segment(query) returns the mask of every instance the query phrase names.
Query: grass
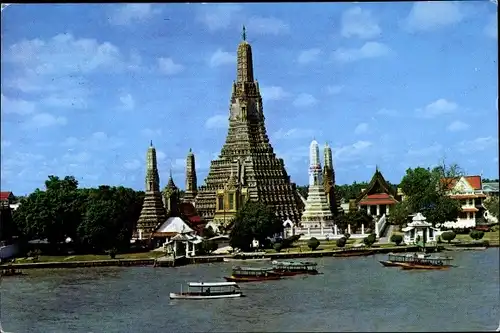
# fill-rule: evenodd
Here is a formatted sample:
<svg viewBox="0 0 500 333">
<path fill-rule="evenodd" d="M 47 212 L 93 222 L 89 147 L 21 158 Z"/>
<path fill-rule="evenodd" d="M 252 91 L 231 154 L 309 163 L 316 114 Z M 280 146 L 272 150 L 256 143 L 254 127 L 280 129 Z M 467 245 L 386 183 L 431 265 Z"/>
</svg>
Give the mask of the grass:
<svg viewBox="0 0 500 333">
<path fill-rule="evenodd" d="M 310 252 L 311 250 L 307 245 L 307 241 L 297 241 L 292 247 L 287 249 L 283 249 L 280 253 L 295 252 Z M 330 240 L 328 241 L 322 240 L 319 247 L 314 252 L 321 251 L 330 251 L 339 250 L 342 249 L 336 246 L 336 240 Z M 349 239 L 345 248 L 352 248 L 353 245 L 363 243 L 363 239 Z M 393 247 L 396 245 L 392 243 L 387 243 L 383 244 L 376 244 L 381 248 Z M 276 253 L 275 249 L 265 249 L 266 253 Z"/>
<path fill-rule="evenodd" d="M 70 255 L 52 256 L 40 255 L 37 262 L 63 262 L 82 261 L 105 260 L 109 260 L 111 259 L 109 255 L 105 254 L 93 255 L 95 254 L 82 254 L 78 255 Z M 164 253 L 155 251 L 149 252 L 131 253 L 121 254 L 117 254 L 115 259 L 142 259 L 157 258 L 164 255 Z M 34 262 L 31 258 L 17 258 L 15 263 L 25 263 Z"/>
<path fill-rule="evenodd" d="M 500 234 L 499 229 L 495 231 L 485 232 L 484 236 L 481 240 L 481 241 L 486 240 L 491 244 L 489 245 L 498 245 L 499 243 Z M 475 241 L 468 235 L 470 234 L 457 234 L 455 239 L 451 242 L 451 244 L 464 243 L 471 243 Z"/>
</svg>

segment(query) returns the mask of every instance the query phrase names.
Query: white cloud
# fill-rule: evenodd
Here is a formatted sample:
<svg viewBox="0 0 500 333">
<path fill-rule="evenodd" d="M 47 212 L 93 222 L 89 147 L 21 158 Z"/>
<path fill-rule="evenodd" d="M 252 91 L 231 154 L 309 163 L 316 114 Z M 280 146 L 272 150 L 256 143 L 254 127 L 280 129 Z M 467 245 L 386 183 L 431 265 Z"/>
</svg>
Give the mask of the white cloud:
<svg viewBox="0 0 500 333">
<path fill-rule="evenodd" d="M 457 145 L 457 148 L 460 152 L 465 153 L 470 153 L 479 151 L 483 151 L 490 148 L 495 145 L 498 145 L 498 138 L 495 138 L 491 136 L 487 136 L 489 137 L 479 137 L 475 139 L 471 140 L 465 140 L 461 142 Z"/>
<path fill-rule="evenodd" d="M 31 102 L 20 99 L 15 99 L 7 98 L 5 95 L 1 94 L 1 109 L 2 113 L 11 114 L 27 115 L 35 112 L 35 103 Z"/>
<path fill-rule="evenodd" d="M 326 89 L 327 94 L 331 95 L 335 95 L 340 93 L 344 88 L 344 86 L 338 85 L 330 85 L 332 86 L 327 86 Z"/>
<path fill-rule="evenodd" d="M 411 148 L 407 153 L 409 156 L 422 157 L 428 156 L 435 155 L 442 151 L 442 145 L 436 143 L 428 147 L 421 148 L 417 149 Z"/>
<path fill-rule="evenodd" d="M 382 115 L 395 117 L 399 115 L 400 115 L 397 111 L 390 109 L 386 109 L 384 108 L 377 111 L 378 116 L 379 115 Z"/>
<path fill-rule="evenodd" d="M 1 147 L 10 147 L 12 144 L 12 142 L 7 140 L 2 140 L 1 143 Z"/>
<path fill-rule="evenodd" d="M 158 60 L 158 64 L 160 72 L 166 75 L 174 75 L 179 73 L 183 71 L 184 70 L 184 66 L 180 64 L 175 63 L 172 58 L 159 58 Z"/>
<path fill-rule="evenodd" d="M 492 14 L 494 15 L 491 15 L 489 21 L 484 30 L 487 36 L 496 39 L 498 38 L 498 18 L 496 14 Z"/>
<path fill-rule="evenodd" d="M 405 21 L 406 28 L 411 31 L 430 31 L 442 27 L 452 25 L 461 21 L 464 17 L 464 16 L 457 2 L 447 1 L 428 1 L 426 2 L 418 2 L 414 3 L 411 11 Z"/>
<path fill-rule="evenodd" d="M 361 123 L 357 125 L 354 131 L 354 133 L 359 135 L 360 134 L 366 133 L 368 131 L 369 125 L 366 123 Z"/>
<path fill-rule="evenodd" d="M 68 147 L 68 151 L 73 151 L 79 148 L 86 149 L 109 151 L 118 148 L 124 144 L 123 140 L 116 137 L 110 136 L 103 132 L 93 132 L 89 137 L 85 138 L 68 137 L 60 144 L 63 146 Z"/>
<path fill-rule="evenodd" d="M 228 124 L 228 116 L 226 115 L 215 115 L 209 118 L 208 118 L 206 122 L 205 123 L 205 128 L 210 129 L 218 129 L 227 128 Z"/>
<path fill-rule="evenodd" d="M 297 62 L 301 64 L 307 64 L 316 61 L 319 57 L 322 52 L 321 49 L 317 48 L 313 48 L 307 50 L 301 51 L 298 57 Z"/>
<path fill-rule="evenodd" d="M 334 60 L 341 62 L 351 62 L 360 60 L 364 59 L 375 58 L 384 56 L 388 55 L 391 51 L 389 47 L 384 44 L 376 42 L 367 42 L 360 48 L 352 48 L 348 49 L 344 48 L 340 48 L 333 53 Z"/>
<path fill-rule="evenodd" d="M 281 100 L 286 98 L 290 96 L 290 93 L 286 92 L 282 87 L 276 86 L 271 86 L 267 87 L 260 87 L 260 91 L 263 98 L 263 99 L 271 101 L 272 100 Z"/>
<path fill-rule="evenodd" d="M 296 107 L 307 107 L 315 105 L 317 102 L 316 98 L 310 94 L 302 93 L 297 96 L 297 98 L 293 101 L 293 105 Z"/>
<path fill-rule="evenodd" d="M 124 167 L 129 170 L 135 170 L 139 169 L 142 165 L 142 164 L 138 159 L 135 159 L 128 161 L 124 163 Z"/>
<path fill-rule="evenodd" d="M 79 164 L 87 162 L 91 160 L 92 156 L 91 154 L 85 151 L 77 153 L 68 153 L 64 155 L 63 156 L 63 160 L 68 163 L 77 163 Z"/>
<path fill-rule="evenodd" d="M 158 8 L 155 8 L 155 5 L 151 4 L 128 4 L 124 5 L 119 5 L 118 9 L 113 11 L 112 15 L 109 19 L 109 22 L 114 25 L 125 25 L 134 24 L 139 22 L 143 22 L 149 19 L 155 15 L 160 13 L 162 11 Z"/>
<path fill-rule="evenodd" d="M 354 7 L 343 12 L 341 20 L 342 27 L 341 28 L 341 35 L 348 38 L 351 37 L 357 37 L 365 39 L 375 38 L 381 34 L 381 29 L 372 14 L 369 10 L 364 10 L 359 7 Z"/>
<path fill-rule="evenodd" d="M 223 50 L 219 49 L 213 54 L 212 54 L 209 60 L 209 63 L 211 67 L 217 67 L 221 65 L 230 64 L 235 64 L 236 62 L 236 54 L 234 53 L 222 51 Z"/>
<path fill-rule="evenodd" d="M 39 129 L 47 127 L 58 126 L 62 126 L 67 124 L 67 119 L 61 116 L 57 117 L 51 114 L 47 113 L 40 113 L 35 115 L 27 122 L 23 124 L 23 127 L 27 129 Z"/>
<path fill-rule="evenodd" d="M 131 94 L 125 94 L 119 98 L 121 105 L 120 109 L 127 111 L 133 110 L 135 107 L 135 101 Z"/>
<path fill-rule="evenodd" d="M 364 154 L 367 152 L 368 148 L 372 147 L 373 143 L 369 141 L 365 141 L 361 140 L 349 145 L 333 149 L 334 160 L 347 161 L 353 161 L 360 158 Z"/>
<path fill-rule="evenodd" d="M 428 118 L 433 118 L 441 115 L 453 113 L 457 110 L 458 106 L 456 103 L 449 101 L 445 99 L 441 98 L 433 102 L 422 108 L 417 109 L 416 112 L 419 117 Z"/>
<path fill-rule="evenodd" d="M 235 14 L 239 13 L 242 8 L 240 5 L 228 4 L 210 4 L 203 7 L 200 11 L 197 16 L 197 20 L 207 26 L 210 31 L 215 31 L 224 29 L 229 27 L 235 21 Z"/>
<path fill-rule="evenodd" d="M 470 127 L 469 124 L 464 123 L 464 122 L 457 120 L 458 121 L 453 121 L 447 128 L 447 130 L 453 132 L 462 131 L 467 129 Z"/>
<path fill-rule="evenodd" d="M 142 130 L 141 129 L 141 134 L 144 136 L 148 138 L 151 138 L 157 136 L 161 136 L 162 134 L 162 130 L 160 129 L 156 129 L 146 128 Z"/>
<path fill-rule="evenodd" d="M 288 25 L 284 21 L 274 17 L 264 17 L 254 16 L 247 20 L 247 26 L 248 30 L 252 33 L 259 34 L 265 34 L 278 35 L 288 33 L 290 29 Z"/>
<path fill-rule="evenodd" d="M 156 154 L 158 162 L 159 161 L 163 161 L 165 160 L 167 156 L 164 152 L 160 150 L 156 150 Z"/>
<path fill-rule="evenodd" d="M 273 140 L 292 139 L 312 139 L 316 135 L 321 135 L 321 132 L 317 130 L 312 129 L 294 128 L 287 130 L 281 128 L 273 134 Z"/>
</svg>

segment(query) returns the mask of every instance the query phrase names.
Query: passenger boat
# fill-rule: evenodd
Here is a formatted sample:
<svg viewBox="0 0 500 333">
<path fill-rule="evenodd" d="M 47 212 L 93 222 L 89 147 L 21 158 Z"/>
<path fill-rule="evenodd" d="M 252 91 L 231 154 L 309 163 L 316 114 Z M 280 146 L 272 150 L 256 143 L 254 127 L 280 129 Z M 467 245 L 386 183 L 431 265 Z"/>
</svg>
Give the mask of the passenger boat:
<svg viewBox="0 0 500 333">
<path fill-rule="evenodd" d="M 315 275 L 320 274 L 315 267 L 317 266 L 317 263 L 311 262 L 284 262 L 272 261 L 273 268 L 273 272 L 281 276 L 292 276 L 302 274 L 306 274 Z"/>
<path fill-rule="evenodd" d="M 238 285 L 234 282 L 215 282 L 211 283 L 197 282 L 190 282 L 188 285 L 188 291 L 182 291 L 182 284 L 180 293 L 170 293 L 170 299 L 210 299 L 231 298 L 242 297 L 243 295 Z"/>
<path fill-rule="evenodd" d="M 405 270 L 418 269 L 446 269 L 454 266 L 450 264 L 452 259 L 451 257 L 434 257 L 428 254 L 423 253 L 421 254 L 413 253 L 415 254 L 403 254 L 399 255 L 391 254 L 388 255 L 388 260 L 379 262 L 386 267 L 400 267 Z"/>
<path fill-rule="evenodd" d="M 226 281 L 233 282 L 252 282 L 272 280 L 277 280 L 281 278 L 281 276 L 274 272 L 272 268 L 259 268 L 241 267 L 237 266 L 232 269 L 232 275 L 228 277 L 224 277 Z"/>
<path fill-rule="evenodd" d="M 366 256 L 373 255 L 374 251 L 362 248 L 349 248 L 347 249 L 345 248 L 340 252 L 335 253 L 335 257 L 342 257 L 361 256 Z"/>
<path fill-rule="evenodd" d="M 14 276 L 23 275 L 25 274 L 21 271 L 13 268 L 8 268 L 6 269 L 2 269 L 0 272 L 0 276 L 4 277 L 5 276 Z"/>
</svg>

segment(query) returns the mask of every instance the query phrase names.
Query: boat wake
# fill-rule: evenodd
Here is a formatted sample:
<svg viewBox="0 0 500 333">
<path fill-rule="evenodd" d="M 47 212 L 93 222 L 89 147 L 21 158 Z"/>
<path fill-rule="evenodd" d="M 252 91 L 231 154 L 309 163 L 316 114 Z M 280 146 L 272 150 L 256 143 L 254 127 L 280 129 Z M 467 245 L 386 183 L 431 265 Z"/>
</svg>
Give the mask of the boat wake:
<svg viewBox="0 0 500 333">
<path fill-rule="evenodd" d="M 13 332 L 8 332 L 3 330 L 1 323 L 0 324 L 0 333 L 11 333 Z"/>
</svg>

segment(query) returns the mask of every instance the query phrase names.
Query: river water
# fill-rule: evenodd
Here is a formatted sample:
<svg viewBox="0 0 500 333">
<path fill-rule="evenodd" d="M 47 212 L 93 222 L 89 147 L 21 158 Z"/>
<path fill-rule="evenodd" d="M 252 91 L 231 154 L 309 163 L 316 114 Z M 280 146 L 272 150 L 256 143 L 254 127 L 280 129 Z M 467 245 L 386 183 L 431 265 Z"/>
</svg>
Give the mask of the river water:
<svg viewBox="0 0 500 333">
<path fill-rule="evenodd" d="M 238 299 L 186 301 L 169 299 L 168 292 L 179 291 L 181 283 L 199 281 L 221 281 L 231 270 L 231 263 L 204 264 L 173 268 L 156 268 L 148 267 L 27 270 L 28 276 L 4 278 L 1 284 L 1 322 L 4 330 L 15 333 L 34 332 L 52 333 L 83 332 L 105 333 L 118 332 L 245 332 L 400 331 L 420 331 L 495 330 L 500 320 L 499 296 L 499 248 L 492 248 L 485 251 L 469 251 L 450 253 L 458 267 L 445 271 L 406 271 L 381 266 L 378 261 L 386 257 L 382 255 L 353 258 L 319 258 L 315 260 L 323 274 L 315 276 L 298 276 L 276 281 L 240 284 L 247 297 Z"/>
</svg>

